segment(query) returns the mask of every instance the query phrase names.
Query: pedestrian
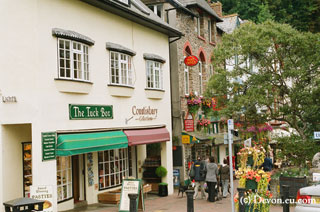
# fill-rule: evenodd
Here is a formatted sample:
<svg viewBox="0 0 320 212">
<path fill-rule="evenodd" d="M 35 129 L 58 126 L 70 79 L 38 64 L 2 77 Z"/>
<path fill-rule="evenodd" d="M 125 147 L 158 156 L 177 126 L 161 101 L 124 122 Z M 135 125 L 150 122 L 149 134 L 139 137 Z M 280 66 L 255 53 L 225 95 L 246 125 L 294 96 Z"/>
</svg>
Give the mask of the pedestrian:
<svg viewBox="0 0 320 212">
<path fill-rule="evenodd" d="M 204 199 L 206 198 L 204 187 L 205 178 L 206 174 L 206 170 L 205 161 L 202 161 L 200 156 L 198 156 L 196 161 L 195 162 L 192 166 L 190 172 L 190 178 L 195 181 L 195 190 L 194 197 L 192 198 L 196 199 L 198 195 L 199 188 L 200 186 L 201 192 L 201 198 Z"/>
<path fill-rule="evenodd" d="M 222 190 L 223 198 L 226 198 L 227 196 L 229 183 L 230 175 L 230 168 L 228 164 L 228 160 L 225 158 L 223 161 L 223 163 L 219 170 L 220 179 L 222 184 Z"/>
<path fill-rule="evenodd" d="M 208 201 L 213 202 L 215 202 L 216 194 L 216 187 L 218 180 L 217 182 L 218 172 L 218 167 L 215 161 L 214 157 L 211 156 L 209 159 L 209 163 L 206 164 L 206 169 L 207 173 L 206 174 L 206 180 L 208 188 Z"/>
<path fill-rule="evenodd" d="M 265 172 L 271 172 L 273 167 L 272 159 L 270 158 L 270 154 L 268 153 L 264 160 L 264 162 L 261 167 L 262 167 Z"/>
</svg>

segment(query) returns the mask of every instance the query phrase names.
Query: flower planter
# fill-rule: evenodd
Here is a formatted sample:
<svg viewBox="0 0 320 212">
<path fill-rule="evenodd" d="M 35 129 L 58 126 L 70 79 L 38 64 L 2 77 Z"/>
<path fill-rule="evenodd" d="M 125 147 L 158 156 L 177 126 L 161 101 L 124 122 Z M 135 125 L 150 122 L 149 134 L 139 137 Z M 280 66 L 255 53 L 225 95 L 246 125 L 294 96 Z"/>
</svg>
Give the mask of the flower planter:
<svg viewBox="0 0 320 212">
<path fill-rule="evenodd" d="M 248 205 L 245 205 L 245 212 L 259 212 L 259 208 L 255 209 L 254 210 L 254 205 L 252 204 Z"/>
<path fill-rule="evenodd" d="M 159 196 L 163 197 L 168 196 L 168 185 L 166 184 L 161 184 L 160 182 L 159 186 L 158 195 Z"/>
<path fill-rule="evenodd" d="M 253 190 L 257 189 L 257 182 L 254 180 L 247 179 L 246 182 L 246 189 L 250 189 Z"/>
<path fill-rule="evenodd" d="M 253 167 L 254 162 L 253 157 L 254 156 L 248 156 L 247 162 L 247 166 L 249 166 Z"/>
</svg>

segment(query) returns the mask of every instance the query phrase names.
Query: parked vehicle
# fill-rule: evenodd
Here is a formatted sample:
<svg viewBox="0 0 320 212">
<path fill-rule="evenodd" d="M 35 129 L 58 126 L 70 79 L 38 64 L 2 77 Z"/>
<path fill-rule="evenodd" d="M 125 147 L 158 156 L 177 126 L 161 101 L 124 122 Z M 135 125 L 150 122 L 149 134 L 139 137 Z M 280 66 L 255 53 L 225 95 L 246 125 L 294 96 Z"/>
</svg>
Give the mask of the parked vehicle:
<svg viewBox="0 0 320 212">
<path fill-rule="evenodd" d="M 309 187 L 304 187 L 299 190 L 297 194 L 297 203 L 294 212 L 319 212 L 320 210 L 320 184 L 316 184 L 318 185 L 307 186 Z"/>
</svg>

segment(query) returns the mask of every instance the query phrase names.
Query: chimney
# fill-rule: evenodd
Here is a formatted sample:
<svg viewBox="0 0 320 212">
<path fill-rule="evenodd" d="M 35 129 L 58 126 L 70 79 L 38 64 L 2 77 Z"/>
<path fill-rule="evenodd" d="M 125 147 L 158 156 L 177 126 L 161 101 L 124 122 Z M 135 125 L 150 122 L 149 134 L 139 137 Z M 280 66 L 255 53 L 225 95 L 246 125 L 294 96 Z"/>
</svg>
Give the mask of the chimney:
<svg viewBox="0 0 320 212">
<path fill-rule="evenodd" d="M 219 17 L 222 17 L 222 3 L 218 1 L 215 3 L 209 3 L 212 9 L 216 12 Z"/>
</svg>

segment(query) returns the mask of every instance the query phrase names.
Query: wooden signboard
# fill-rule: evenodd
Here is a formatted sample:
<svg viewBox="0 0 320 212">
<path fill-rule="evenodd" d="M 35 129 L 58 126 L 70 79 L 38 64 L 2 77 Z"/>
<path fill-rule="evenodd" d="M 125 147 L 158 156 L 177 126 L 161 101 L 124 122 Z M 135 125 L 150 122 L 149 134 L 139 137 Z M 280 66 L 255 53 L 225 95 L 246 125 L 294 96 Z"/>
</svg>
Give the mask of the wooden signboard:
<svg viewBox="0 0 320 212">
<path fill-rule="evenodd" d="M 141 181 L 140 179 L 124 179 L 122 183 L 122 186 L 120 199 L 119 212 L 129 212 L 130 208 L 130 200 L 128 194 L 138 194 L 137 203 L 137 209 L 145 210 L 145 208 L 143 196 L 143 191 Z"/>
</svg>

